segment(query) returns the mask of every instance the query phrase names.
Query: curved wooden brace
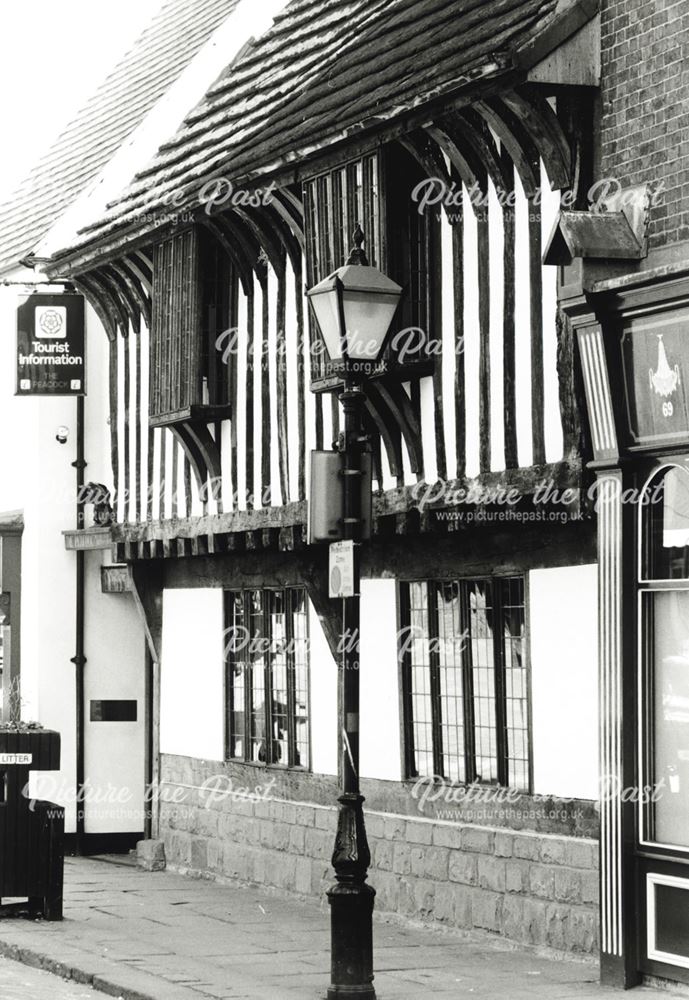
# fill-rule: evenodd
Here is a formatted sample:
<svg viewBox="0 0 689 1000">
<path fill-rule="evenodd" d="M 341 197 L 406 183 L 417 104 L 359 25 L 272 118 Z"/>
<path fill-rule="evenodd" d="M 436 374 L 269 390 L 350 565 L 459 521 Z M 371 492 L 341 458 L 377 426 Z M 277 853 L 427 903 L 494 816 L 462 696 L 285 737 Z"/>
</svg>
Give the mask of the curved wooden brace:
<svg viewBox="0 0 689 1000">
<path fill-rule="evenodd" d="M 243 262 L 243 266 L 256 276 L 262 288 L 267 287 L 267 276 L 266 269 L 259 261 L 261 246 L 255 238 L 252 231 L 243 222 L 241 218 L 236 215 L 230 220 L 226 216 L 218 214 L 214 218 L 214 222 L 221 230 L 230 244 L 235 245 L 239 260 Z"/>
<path fill-rule="evenodd" d="M 401 430 L 406 446 L 412 472 L 421 480 L 424 474 L 424 461 L 421 429 L 417 415 L 414 410 L 411 400 L 400 383 L 395 380 L 377 380 L 376 386 L 381 397 L 387 405 Z"/>
<path fill-rule="evenodd" d="M 143 288 L 147 293 L 149 297 L 152 297 L 152 264 L 147 257 L 139 252 L 132 252 L 127 259 L 128 265 L 131 270 L 139 280 Z"/>
<path fill-rule="evenodd" d="M 211 434 L 206 424 L 200 421 L 187 421 L 184 425 L 187 434 L 201 453 L 204 459 L 206 468 L 212 479 L 217 481 L 221 479 L 222 474 L 220 453 L 217 443 Z"/>
<path fill-rule="evenodd" d="M 172 425 L 168 428 L 179 443 L 188 459 L 196 480 L 199 493 L 202 495 L 208 478 L 208 472 L 203 455 L 196 445 L 193 439 L 189 437 L 186 425 L 182 424 Z"/>
<path fill-rule="evenodd" d="M 94 310 L 102 325 L 110 342 L 115 342 L 117 338 L 117 324 L 110 314 L 102 300 L 100 291 L 92 286 L 87 277 L 83 276 L 76 278 L 71 279 L 76 288 L 82 293 Z"/>
<path fill-rule="evenodd" d="M 123 337 L 127 339 L 129 332 L 129 315 L 126 308 L 120 298 L 117 289 L 106 275 L 96 269 L 88 273 L 89 277 L 93 284 L 100 288 L 106 301 L 120 328 Z"/>
<path fill-rule="evenodd" d="M 270 206 L 276 214 L 280 215 L 291 231 L 299 246 L 304 254 L 306 245 L 305 238 L 303 216 L 298 215 L 296 208 L 290 203 L 286 204 L 277 192 L 273 197 Z"/>
<path fill-rule="evenodd" d="M 253 215 L 246 208 L 234 207 L 232 214 L 240 218 L 252 232 L 262 251 L 266 254 L 271 265 L 276 274 L 284 276 L 285 264 L 285 250 L 281 244 L 276 241 L 272 233 Z M 231 217 L 227 222 L 232 225 Z"/>
<path fill-rule="evenodd" d="M 132 293 L 128 284 L 122 277 L 113 264 L 108 264 L 101 269 L 101 273 L 103 277 L 108 279 L 111 287 L 115 292 L 119 294 L 119 299 L 123 303 L 129 318 L 133 330 L 136 335 L 140 335 L 141 323 L 141 314 L 137 299 Z"/>
<path fill-rule="evenodd" d="M 455 117 L 448 115 L 448 120 L 454 125 L 485 166 L 492 182 L 496 189 L 502 189 L 509 192 L 514 187 L 513 171 L 506 170 L 503 159 L 492 135 L 485 121 L 471 109 L 467 108 Z"/>
<path fill-rule="evenodd" d="M 363 386 L 366 397 L 366 407 L 379 432 L 385 447 L 391 474 L 396 477 L 400 484 L 403 479 L 403 465 L 400 429 L 373 382 L 366 382 Z"/>
<path fill-rule="evenodd" d="M 286 187 L 280 189 L 279 193 L 282 198 L 289 203 L 294 212 L 296 212 L 296 217 L 303 220 L 305 216 L 304 202 Z"/>
<path fill-rule="evenodd" d="M 456 142 L 441 129 L 434 125 L 427 128 L 428 133 L 437 144 L 448 156 L 452 165 L 467 189 L 478 188 L 484 195 L 487 189 L 485 170 L 478 168 L 473 155 L 467 158 L 464 151 L 459 148 Z M 475 215 L 479 216 L 481 212 L 481 207 L 476 198 L 470 200 Z"/>
<path fill-rule="evenodd" d="M 217 224 L 218 216 L 212 219 L 207 216 L 201 220 L 201 223 L 213 234 L 225 251 L 228 256 L 235 266 L 242 286 L 243 292 L 247 297 L 250 293 L 252 278 L 251 272 L 247 273 L 247 268 L 244 260 L 230 241 L 225 231 Z"/>
<path fill-rule="evenodd" d="M 446 192 L 451 190 L 453 182 L 444 159 L 438 149 L 438 144 L 432 141 L 430 135 L 423 131 L 418 131 L 401 137 L 397 140 L 413 157 L 426 173 L 429 179 L 438 178 L 444 183 Z M 452 221 L 452 213 L 445 199 L 443 205 L 450 221 Z"/>
<path fill-rule="evenodd" d="M 111 264 L 112 269 L 116 272 L 127 287 L 130 295 L 135 301 L 146 326 L 150 329 L 151 324 L 152 306 L 151 300 L 147 295 L 144 289 L 141 285 L 136 275 L 130 268 L 128 258 L 122 260 Z"/>
<path fill-rule="evenodd" d="M 532 95 L 527 96 L 513 91 L 501 95 L 502 101 L 519 119 L 530 136 L 544 163 L 553 190 L 570 189 L 572 182 L 572 152 L 556 115 L 549 103 L 543 98 Z"/>
<path fill-rule="evenodd" d="M 277 232 L 281 243 L 289 258 L 293 272 L 301 267 L 302 256 L 303 252 L 289 225 L 275 208 L 276 203 L 274 199 L 270 205 L 255 211 L 263 220 L 269 231 L 273 229 Z"/>
<path fill-rule="evenodd" d="M 135 256 L 139 256 L 138 257 L 142 264 L 148 271 L 152 278 L 153 272 L 153 258 L 147 254 L 144 250 L 140 249 L 134 252 Z"/>
<path fill-rule="evenodd" d="M 373 477 L 378 483 L 379 490 L 382 490 L 381 446 L 381 441 L 377 426 L 371 417 L 369 413 L 365 411 L 363 415 L 362 425 L 364 433 L 368 435 L 371 443 L 372 463 L 372 469 Z"/>
<path fill-rule="evenodd" d="M 540 159 L 529 139 L 525 144 L 518 134 L 519 129 L 512 128 L 506 119 L 510 116 L 505 111 L 501 114 L 497 107 L 493 107 L 487 103 L 478 102 L 472 106 L 495 133 L 510 156 L 519 175 L 524 192 L 527 198 L 533 198 L 539 190 L 540 184 Z"/>
</svg>

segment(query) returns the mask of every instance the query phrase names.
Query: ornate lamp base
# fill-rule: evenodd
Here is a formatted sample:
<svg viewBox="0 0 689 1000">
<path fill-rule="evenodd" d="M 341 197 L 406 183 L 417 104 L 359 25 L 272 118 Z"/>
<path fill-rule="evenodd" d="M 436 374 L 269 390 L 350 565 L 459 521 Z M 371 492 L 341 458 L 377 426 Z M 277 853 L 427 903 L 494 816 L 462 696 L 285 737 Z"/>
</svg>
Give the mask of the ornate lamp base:
<svg viewBox="0 0 689 1000">
<path fill-rule="evenodd" d="M 346 997 L 355 997 L 361 1000 L 375 1000 L 373 963 L 372 924 L 375 890 L 367 884 L 347 885 L 339 883 L 328 890 L 328 900 L 331 907 L 331 985 L 327 993 L 328 1000 Z"/>
<path fill-rule="evenodd" d="M 333 863 L 338 881 L 327 893 L 331 911 L 331 985 L 327 994 L 328 1000 L 337 1000 L 344 997 L 355 997 L 361 1000 L 375 1000 L 373 964 L 372 919 L 376 891 L 365 882 L 370 858 L 363 817 L 363 797 L 358 794 L 346 793 L 341 796 L 337 835 Z"/>
</svg>

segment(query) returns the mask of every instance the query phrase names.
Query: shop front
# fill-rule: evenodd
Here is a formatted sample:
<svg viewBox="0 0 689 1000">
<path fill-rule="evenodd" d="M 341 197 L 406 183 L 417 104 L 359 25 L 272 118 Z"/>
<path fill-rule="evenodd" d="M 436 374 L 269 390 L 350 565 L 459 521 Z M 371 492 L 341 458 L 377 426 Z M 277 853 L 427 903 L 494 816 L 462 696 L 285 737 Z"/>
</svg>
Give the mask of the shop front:
<svg viewBox="0 0 689 1000">
<path fill-rule="evenodd" d="M 593 489 L 598 512 L 600 593 L 599 630 L 600 654 L 601 889 L 601 960 L 603 981 L 629 988 L 647 976 L 689 983 L 689 277 L 677 267 L 594 283 L 589 292 L 566 307 L 577 331 L 597 480 Z"/>
</svg>

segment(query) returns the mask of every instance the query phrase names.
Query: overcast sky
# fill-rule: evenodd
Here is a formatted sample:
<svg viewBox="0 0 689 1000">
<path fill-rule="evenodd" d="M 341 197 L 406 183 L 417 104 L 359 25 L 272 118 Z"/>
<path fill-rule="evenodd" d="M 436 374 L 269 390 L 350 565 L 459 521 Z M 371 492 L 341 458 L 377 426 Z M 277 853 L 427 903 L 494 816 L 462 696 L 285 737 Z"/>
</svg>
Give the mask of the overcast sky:
<svg viewBox="0 0 689 1000">
<path fill-rule="evenodd" d="M 135 40 L 162 4 L 162 0 L 118 0 L 113 5 L 100 0 L 32 0 L 20 3 L 4 0 L 0 14 L 0 99 L 2 103 L 2 155 L 0 159 L 0 200 L 4 200 L 84 103 Z"/>
</svg>

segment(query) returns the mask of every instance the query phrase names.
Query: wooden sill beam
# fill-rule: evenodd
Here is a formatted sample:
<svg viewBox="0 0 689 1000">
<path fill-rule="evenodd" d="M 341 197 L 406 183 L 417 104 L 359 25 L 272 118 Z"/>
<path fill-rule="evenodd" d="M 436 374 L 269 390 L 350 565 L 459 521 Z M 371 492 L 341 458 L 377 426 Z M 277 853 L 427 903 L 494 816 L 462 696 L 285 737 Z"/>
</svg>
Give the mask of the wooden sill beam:
<svg viewBox="0 0 689 1000">
<path fill-rule="evenodd" d="M 112 534 L 112 543 L 119 562 L 145 558 L 187 558 L 192 556 L 259 551 L 293 552 L 306 546 L 307 505 L 305 501 L 280 507 L 236 512 L 217 516 L 135 524 L 118 524 L 109 529 L 100 529 Z M 411 535 L 435 530 L 435 512 L 453 508 L 452 497 L 472 488 L 488 491 L 516 489 L 521 497 L 527 498 L 546 483 L 559 492 L 568 489 L 578 489 L 582 486 L 583 464 L 577 459 L 527 468 L 486 473 L 476 478 L 449 481 L 444 484 L 417 484 L 374 495 L 374 537 L 379 538 Z M 90 530 L 65 534 L 86 536 Z M 74 540 L 73 548 L 79 548 L 80 538 Z"/>
</svg>

